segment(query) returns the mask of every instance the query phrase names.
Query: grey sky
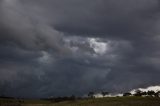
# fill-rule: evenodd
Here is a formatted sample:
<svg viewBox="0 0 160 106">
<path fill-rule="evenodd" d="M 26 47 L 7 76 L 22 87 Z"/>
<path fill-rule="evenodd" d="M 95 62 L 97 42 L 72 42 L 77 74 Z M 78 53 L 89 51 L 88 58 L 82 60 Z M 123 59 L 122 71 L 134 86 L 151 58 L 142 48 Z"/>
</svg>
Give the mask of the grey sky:
<svg viewBox="0 0 160 106">
<path fill-rule="evenodd" d="M 76 95 L 83 95 L 91 91 L 96 91 L 123 92 L 140 87 L 145 87 L 153 85 L 158 85 L 160 81 L 159 73 L 160 75 L 160 30 L 159 32 L 160 24 L 160 7 L 159 0 L 80 0 L 4 0 L 0 0 L 0 89 L 5 95 L 21 97 L 41 97 L 69 95 L 75 94 Z"/>
</svg>

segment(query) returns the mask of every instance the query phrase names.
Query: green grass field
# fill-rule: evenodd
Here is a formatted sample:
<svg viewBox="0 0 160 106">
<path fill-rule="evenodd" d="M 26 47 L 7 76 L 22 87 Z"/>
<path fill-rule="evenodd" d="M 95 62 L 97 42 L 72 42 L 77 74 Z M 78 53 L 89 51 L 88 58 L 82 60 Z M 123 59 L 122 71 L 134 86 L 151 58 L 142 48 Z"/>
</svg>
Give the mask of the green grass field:
<svg viewBox="0 0 160 106">
<path fill-rule="evenodd" d="M 146 97 L 115 97 L 111 98 L 107 98 L 93 99 L 78 100 L 74 101 L 68 101 L 56 103 L 51 103 L 50 101 L 40 100 L 24 100 L 23 103 L 19 103 L 19 101 L 17 100 L 13 100 L 9 99 L 11 100 L 1 99 L 0 102 L 0 106 L 160 106 L 160 98 Z"/>
</svg>

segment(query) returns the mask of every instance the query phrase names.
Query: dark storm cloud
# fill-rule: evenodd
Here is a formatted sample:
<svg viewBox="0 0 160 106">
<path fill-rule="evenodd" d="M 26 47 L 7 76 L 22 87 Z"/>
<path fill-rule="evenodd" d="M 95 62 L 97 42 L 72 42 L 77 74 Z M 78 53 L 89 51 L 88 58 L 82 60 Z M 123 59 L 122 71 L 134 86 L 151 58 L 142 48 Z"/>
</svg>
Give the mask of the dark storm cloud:
<svg viewBox="0 0 160 106">
<path fill-rule="evenodd" d="M 101 0 L 60 0 L 13 0 L 1 0 L 0 3 L 0 92 L 4 92 L 4 95 L 26 97 L 43 97 L 65 95 L 70 95 L 74 94 L 79 95 L 83 95 L 91 91 L 99 91 L 103 90 L 113 92 L 118 92 L 130 90 L 137 87 L 144 87 L 158 84 L 160 83 L 158 75 L 160 74 L 159 68 L 160 61 L 159 40 L 160 42 L 159 29 L 160 18 L 159 1 L 157 0 Z"/>
<path fill-rule="evenodd" d="M 80 35 L 80 34 L 88 36 L 89 35 L 97 35 L 99 38 L 100 36 L 105 37 L 111 36 L 122 38 L 122 37 L 131 38 L 138 36 L 140 33 L 140 35 L 148 33 L 155 33 L 155 29 L 153 28 L 155 24 L 156 21 L 157 23 L 157 18 L 159 11 L 159 4 L 157 0 L 153 1 L 149 0 L 143 1 L 135 0 L 137 1 L 127 0 L 122 0 L 118 1 L 114 0 L 105 1 L 103 0 L 99 0 L 101 1 L 90 2 L 92 1 L 76 3 L 78 2 L 72 0 L 71 5 L 64 5 L 64 9 L 63 11 L 65 15 L 61 18 L 59 20 L 54 27 L 58 30 L 71 34 L 75 34 Z M 73 9 L 70 9 L 75 6 L 75 4 L 77 8 Z M 63 2 L 62 5 L 63 7 Z"/>
</svg>

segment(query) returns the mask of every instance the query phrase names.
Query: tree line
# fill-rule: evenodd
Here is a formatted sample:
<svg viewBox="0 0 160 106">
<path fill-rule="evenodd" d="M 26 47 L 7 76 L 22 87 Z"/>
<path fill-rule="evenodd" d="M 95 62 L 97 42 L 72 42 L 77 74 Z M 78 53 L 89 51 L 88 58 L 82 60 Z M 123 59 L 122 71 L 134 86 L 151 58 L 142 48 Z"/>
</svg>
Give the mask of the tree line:
<svg viewBox="0 0 160 106">
<path fill-rule="evenodd" d="M 143 96 L 156 97 L 160 97 L 160 91 L 154 92 L 156 91 L 151 90 L 146 92 L 147 91 L 136 90 L 134 94 L 132 94 L 129 92 L 123 93 L 123 96 L 139 96 L 139 97 Z M 93 92 L 89 92 L 88 95 L 89 98 L 95 98 L 95 94 L 97 94 Z M 109 92 L 103 92 L 105 91 L 101 92 L 101 95 L 104 97 L 110 94 Z"/>
<path fill-rule="evenodd" d="M 134 94 L 128 93 L 124 93 L 123 96 L 145 96 L 156 97 L 160 97 L 160 91 L 154 92 L 156 91 L 150 90 L 151 91 L 146 91 L 136 90 Z"/>
</svg>

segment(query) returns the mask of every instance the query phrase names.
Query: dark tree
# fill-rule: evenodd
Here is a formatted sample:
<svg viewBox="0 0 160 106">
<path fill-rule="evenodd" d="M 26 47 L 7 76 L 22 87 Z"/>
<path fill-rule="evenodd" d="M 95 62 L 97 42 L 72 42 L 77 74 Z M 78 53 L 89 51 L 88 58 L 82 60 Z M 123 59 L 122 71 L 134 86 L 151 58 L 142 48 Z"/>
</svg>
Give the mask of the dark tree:
<svg viewBox="0 0 160 106">
<path fill-rule="evenodd" d="M 152 91 L 148 91 L 147 94 L 149 96 L 154 96 L 155 94 L 155 92 L 151 90 Z"/>
<path fill-rule="evenodd" d="M 142 95 L 146 96 L 147 94 L 147 92 L 141 92 L 141 96 Z"/>
<path fill-rule="evenodd" d="M 93 98 L 94 98 L 94 92 L 89 92 L 88 95 L 88 97 Z"/>
<path fill-rule="evenodd" d="M 142 96 L 142 91 L 140 90 L 136 90 L 134 96 Z"/>
<path fill-rule="evenodd" d="M 156 92 L 154 96 L 156 97 L 160 97 L 160 91 Z"/>
<path fill-rule="evenodd" d="M 102 92 L 100 93 L 104 96 L 103 97 L 109 94 L 109 92 Z"/>
<path fill-rule="evenodd" d="M 123 96 L 131 96 L 132 94 L 128 92 L 126 93 L 124 93 Z"/>
</svg>

